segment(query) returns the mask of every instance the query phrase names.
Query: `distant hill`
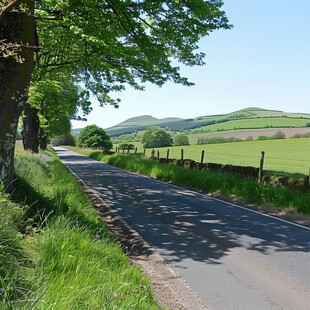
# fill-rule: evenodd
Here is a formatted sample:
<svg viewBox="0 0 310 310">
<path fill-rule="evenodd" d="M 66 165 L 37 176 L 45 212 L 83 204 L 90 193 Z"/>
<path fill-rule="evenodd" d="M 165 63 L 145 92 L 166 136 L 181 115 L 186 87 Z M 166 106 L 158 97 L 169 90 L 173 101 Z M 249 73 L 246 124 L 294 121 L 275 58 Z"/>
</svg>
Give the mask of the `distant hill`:
<svg viewBox="0 0 310 310">
<path fill-rule="evenodd" d="M 246 127 L 256 129 L 254 119 L 269 119 L 268 124 L 270 123 L 270 127 L 278 128 L 277 124 L 284 123 L 277 120 L 279 118 L 286 118 L 291 120 L 288 125 L 282 127 L 302 127 L 307 125 L 297 125 L 303 123 L 299 121 L 296 122 L 296 126 L 292 126 L 292 119 L 299 120 L 304 119 L 304 122 L 310 122 L 310 114 L 302 113 L 291 113 L 275 110 L 270 110 L 254 107 L 244 109 L 226 114 L 218 115 L 200 116 L 193 119 L 184 119 L 173 117 L 158 119 L 150 115 L 144 115 L 130 118 L 112 127 L 105 129 L 108 134 L 112 137 L 116 137 L 125 134 L 130 134 L 136 131 L 141 131 L 145 130 L 150 126 L 157 126 L 175 132 L 186 131 L 190 134 L 193 129 L 193 133 L 200 128 L 205 132 L 209 128 L 213 128 L 217 124 L 226 123 L 221 128 L 227 128 L 231 127 L 234 128 L 241 125 L 233 125 L 235 121 L 242 120 L 247 120 Z M 81 129 L 74 129 L 74 132 L 77 136 Z M 252 121 L 253 119 L 253 127 L 252 125 Z M 231 126 L 227 124 L 232 124 Z"/>
<path fill-rule="evenodd" d="M 152 122 L 154 122 L 158 121 L 158 119 L 152 116 L 148 115 L 143 115 L 141 116 L 133 117 L 126 120 L 122 122 L 117 125 L 113 126 L 114 127 L 121 127 L 121 125 L 133 124 L 137 125 L 144 124 Z"/>
</svg>

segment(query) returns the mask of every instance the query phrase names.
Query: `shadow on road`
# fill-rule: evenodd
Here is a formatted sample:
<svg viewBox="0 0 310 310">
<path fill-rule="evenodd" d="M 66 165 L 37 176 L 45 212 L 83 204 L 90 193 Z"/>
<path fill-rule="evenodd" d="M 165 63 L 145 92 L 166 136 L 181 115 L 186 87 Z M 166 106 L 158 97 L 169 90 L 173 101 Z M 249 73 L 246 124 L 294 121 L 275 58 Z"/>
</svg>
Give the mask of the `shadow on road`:
<svg viewBox="0 0 310 310">
<path fill-rule="evenodd" d="M 205 196 L 148 178 L 122 170 L 64 150 L 56 150 L 57 155 L 90 187 L 98 191 L 100 195 L 109 206 L 119 214 L 148 242 L 154 247 L 165 253 L 170 254 L 166 261 L 175 262 L 188 258 L 210 264 L 219 264 L 221 258 L 229 253 L 233 248 L 240 247 L 260 252 L 267 255 L 271 252 L 310 251 L 310 231 L 269 217 L 260 215 L 213 199 Z"/>
</svg>

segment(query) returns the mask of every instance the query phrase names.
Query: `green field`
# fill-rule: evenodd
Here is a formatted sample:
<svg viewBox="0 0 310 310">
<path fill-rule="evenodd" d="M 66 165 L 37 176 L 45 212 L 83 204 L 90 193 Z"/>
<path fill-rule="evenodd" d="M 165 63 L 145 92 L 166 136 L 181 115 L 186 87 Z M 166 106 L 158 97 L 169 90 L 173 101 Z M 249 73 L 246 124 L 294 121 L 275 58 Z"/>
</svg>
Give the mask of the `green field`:
<svg viewBox="0 0 310 310">
<path fill-rule="evenodd" d="M 203 121 L 207 119 L 210 120 L 234 119 L 253 118 L 259 117 L 257 118 L 278 117 L 299 118 L 303 118 L 310 119 L 310 114 L 302 113 L 289 113 L 281 111 L 272 110 L 268 110 L 259 108 L 247 108 L 230 113 L 221 115 L 220 116 L 216 116 L 204 118 L 199 117 L 199 118 L 194 121 L 196 122 Z"/>
<path fill-rule="evenodd" d="M 186 131 L 184 132 L 186 133 L 195 134 L 193 133 L 210 132 L 225 131 L 241 129 L 253 129 L 272 128 L 295 127 L 306 127 L 309 122 L 309 119 L 291 118 L 277 117 L 279 118 L 264 118 L 248 119 L 234 120 L 227 122 L 215 124 L 194 129 Z"/>
<path fill-rule="evenodd" d="M 170 153 L 169 157 L 179 159 L 181 155 L 181 149 L 184 148 L 184 158 L 200 161 L 202 150 L 205 150 L 205 157 L 204 162 L 211 162 L 216 163 L 258 167 L 260 162 L 261 151 L 265 151 L 265 163 L 264 168 L 267 170 L 290 173 L 299 173 L 307 175 L 309 173 L 310 163 L 310 139 L 304 138 L 299 139 L 292 139 L 257 141 L 217 144 L 201 145 L 195 145 L 179 147 L 169 147 Z M 160 157 L 166 157 L 168 148 L 159 148 Z M 142 143 L 134 143 L 138 148 L 138 152 L 143 152 Z M 150 157 L 152 149 L 146 149 L 146 156 Z"/>
</svg>

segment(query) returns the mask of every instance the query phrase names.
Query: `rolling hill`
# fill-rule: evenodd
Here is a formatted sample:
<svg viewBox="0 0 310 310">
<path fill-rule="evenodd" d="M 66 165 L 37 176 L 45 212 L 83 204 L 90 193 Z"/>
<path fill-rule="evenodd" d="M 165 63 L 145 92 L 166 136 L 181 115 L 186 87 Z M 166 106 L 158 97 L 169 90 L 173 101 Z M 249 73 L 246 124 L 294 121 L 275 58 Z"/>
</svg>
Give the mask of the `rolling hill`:
<svg viewBox="0 0 310 310">
<path fill-rule="evenodd" d="M 112 137 L 116 137 L 125 134 L 130 134 L 136 131 L 142 131 L 147 129 L 147 127 L 155 125 L 174 132 L 184 131 L 188 134 L 207 133 L 221 131 L 227 131 L 247 129 L 278 128 L 308 127 L 310 123 L 310 114 L 300 113 L 287 113 L 282 111 L 262 109 L 260 108 L 252 107 L 240 110 L 230 113 L 221 115 L 203 116 L 197 117 L 194 119 L 183 119 L 172 117 L 171 118 L 157 119 L 149 115 L 140 116 L 129 119 L 105 130 Z"/>
</svg>

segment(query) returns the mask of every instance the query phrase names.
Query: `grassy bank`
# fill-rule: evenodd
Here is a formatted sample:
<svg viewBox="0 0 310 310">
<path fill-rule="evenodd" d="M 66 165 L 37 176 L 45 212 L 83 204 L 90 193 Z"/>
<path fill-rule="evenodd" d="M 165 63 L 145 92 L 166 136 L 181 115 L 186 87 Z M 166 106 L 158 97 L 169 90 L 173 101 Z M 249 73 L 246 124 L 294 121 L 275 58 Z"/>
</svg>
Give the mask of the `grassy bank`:
<svg viewBox="0 0 310 310">
<path fill-rule="evenodd" d="M 234 195 L 238 197 L 243 197 L 247 203 L 264 204 L 271 204 L 277 207 L 292 207 L 300 212 L 306 214 L 310 213 L 310 195 L 282 187 L 274 187 L 269 184 L 262 184 L 251 178 L 243 178 L 233 175 L 225 173 L 203 171 L 187 169 L 172 165 L 162 164 L 155 160 L 148 160 L 135 155 L 116 154 L 111 156 L 104 155 L 100 152 L 70 147 L 74 151 L 88 156 L 94 159 L 125 169 L 154 177 L 155 178 L 171 182 L 206 192 L 215 192 L 220 191 L 221 194 L 227 196 Z"/>
<path fill-rule="evenodd" d="M 88 198 L 76 181 L 53 153 L 49 152 L 48 155 L 34 156 L 20 153 L 16 158 L 16 191 L 10 196 L 0 191 L 0 309 L 158 309 L 150 288 L 148 279 L 143 277 L 138 268 L 130 264 L 116 242 L 108 233 L 104 224 L 98 216 Z"/>
</svg>

